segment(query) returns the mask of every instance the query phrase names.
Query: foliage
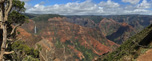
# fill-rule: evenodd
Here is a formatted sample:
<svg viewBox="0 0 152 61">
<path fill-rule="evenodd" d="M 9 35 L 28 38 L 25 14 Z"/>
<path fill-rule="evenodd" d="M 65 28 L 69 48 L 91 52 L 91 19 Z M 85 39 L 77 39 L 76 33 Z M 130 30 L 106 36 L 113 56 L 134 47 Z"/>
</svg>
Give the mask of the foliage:
<svg viewBox="0 0 152 61">
<path fill-rule="evenodd" d="M 61 40 L 57 40 L 55 44 L 56 47 L 59 48 L 63 48 L 62 44 L 63 43 L 59 41 Z"/>
<path fill-rule="evenodd" d="M 65 44 L 72 45 L 73 45 L 73 42 L 72 44 L 70 40 L 66 40 Z"/>
<path fill-rule="evenodd" d="M 25 3 L 19 0 L 13 0 L 13 4 L 12 8 L 15 8 L 15 11 L 20 12 L 20 13 L 25 11 L 25 6 L 24 8 Z"/>
<path fill-rule="evenodd" d="M 13 2 L 12 7 L 12 8 L 10 12 L 9 13 L 8 18 L 6 23 L 7 23 L 8 30 L 7 28 L 8 34 L 13 30 L 12 28 L 14 28 L 16 30 L 15 26 L 16 27 L 21 26 L 23 23 L 28 22 L 28 17 L 22 14 L 23 12 L 24 14 L 25 9 L 24 4 L 25 6 L 25 3 L 19 0 L 13 0 L 12 4 Z M 10 35 L 13 36 L 15 35 Z M 13 23 L 13 27 L 12 26 Z"/>
<path fill-rule="evenodd" d="M 12 23 L 19 24 L 23 24 L 26 20 L 27 22 L 28 17 L 27 17 L 24 15 L 20 13 L 24 13 L 25 9 L 24 4 L 25 6 L 25 3 L 19 0 L 13 0 L 13 2 L 11 3 L 13 3 L 11 12 L 10 12 L 8 16 L 8 20 L 9 24 L 14 24 Z"/>
<path fill-rule="evenodd" d="M 12 59 L 16 61 L 18 61 L 26 59 L 26 60 L 30 59 L 35 60 L 40 60 L 38 59 L 39 57 L 39 51 L 36 49 L 34 49 L 26 45 L 25 45 L 23 41 L 18 41 L 14 42 L 11 46 L 11 48 L 14 52 L 12 55 Z"/>
<path fill-rule="evenodd" d="M 39 59 L 38 58 L 34 58 L 30 56 L 26 56 L 23 60 L 24 61 L 39 61 Z"/>
<path fill-rule="evenodd" d="M 25 12 L 25 8 L 24 7 L 25 3 L 23 1 L 17 0 L 2 0 L 5 2 L 0 3 L 2 5 L 2 9 L 1 7 L 0 9 L 2 13 L 1 15 L 5 15 L 1 17 L 5 18 L 0 20 L 4 21 L 4 24 L 1 24 L 2 28 L 3 26 L 3 39 L 2 46 L 0 46 L 4 48 L 1 48 L 0 61 L 3 59 L 7 60 L 18 61 L 27 61 L 29 59 L 35 60 L 39 60 L 39 51 L 29 47 L 30 46 L 25 45 L 24 42 L 20 41 L 15 41 L 16 37 L 14 36 L 17 36 L 13 34 L 16 33 L 16 29 L 17 27 L 22 25 L 23 23 L 27 21 L 28 18 L 21 13 L 24 13 Z M 5 53 L 6 50 L 8 54 L 4 55 Z M 10 53 L 8 52 L 11 51 Z"/>
<path fill-rule="evenodd" d="M 15 11 L 12 11 L 9 15 L 8 20 L 9 24 L 13 24 L 14 23 L 18 24 L 22 24 L 27 21 L 28 17 L 27 17 L 22 14 L 21 14 L 18 12 L 14 10 Z"/>
<path fill-rule="evenodd" d="M 75 47 L 78 51 L 82 52 L 85 58 L 81 59 L 84 61 L 92 61 L 92 59 L 96 56 L 97 56 L 95 53 L 94 54 L 92 50 L 80 45 L 81 44 L 77 41 L 79 40 L 72 41 L 75 43 L 71 43 L 70 40 L 66 40 L 66 42 L 64 43 L 60 42 L 60 40 L 56 40 L 55 46 L 58 48 L 63 48 L 63 45 L 67 47 L 67 45 L 75 45 Z M 77 58 L 77 53 L 75 53 L 73 57 L 76 58 L 80 59 L 79 58 L 78 56 Z M 65 49 L 68 50 L 69 50 L 69 48 Z"/>
<path fill-rule="evenodd" d="M 82 52 L 85 58 L 81 59 L 84 61 L 92 61 L 92 59 L 96 56 L 98 56 L 94 53 L 93 52 L 92 50 L 80 45 L 80 44 L 77 40 L 75 43 L 75 47 L 78 51 Z"/>
<path fill-rule="evenodd" d="M 146 52 L 148 49 L 142 49 L 141 52 L 142 54 Z"/>
</svg>

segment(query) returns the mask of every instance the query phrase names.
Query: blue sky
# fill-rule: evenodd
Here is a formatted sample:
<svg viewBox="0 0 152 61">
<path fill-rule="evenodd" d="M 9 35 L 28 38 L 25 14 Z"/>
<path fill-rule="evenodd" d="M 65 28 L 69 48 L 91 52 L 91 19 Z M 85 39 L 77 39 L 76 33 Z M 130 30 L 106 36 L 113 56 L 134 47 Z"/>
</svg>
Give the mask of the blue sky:
<svg viewBox="0 0 152 61">
<path fill-rule="evenodd" d="M 27 8 L 26 13 L 44 14 L 53 14 L 70 15 L 115 15 L 132 14 L 137 14 L 152 15 L 152 0 L 21 0 L 24 1 L 26 3 L 25 7 Z"/>
<path fill-rule="evenodd" d="M 42 2 L 45 2 L 46 7 L 48 5 L 61 4 L 65 4 L 71 2 L 84 2 L 86 0 L 31 0 L 26 3 L 28 3 L 34 6 L 36 4 L 38 4 Z M 112 1 L 122 4 L 130 4 L 128 3 L 124 3 L 120 0 L 112 0 Z M 102 1 L 108 1 L 106 0 L 92 0 L 93 3 L 100 3 Z M 141 1 L 140 0 L 140 2 L 141 2 Z"/>
</svg>

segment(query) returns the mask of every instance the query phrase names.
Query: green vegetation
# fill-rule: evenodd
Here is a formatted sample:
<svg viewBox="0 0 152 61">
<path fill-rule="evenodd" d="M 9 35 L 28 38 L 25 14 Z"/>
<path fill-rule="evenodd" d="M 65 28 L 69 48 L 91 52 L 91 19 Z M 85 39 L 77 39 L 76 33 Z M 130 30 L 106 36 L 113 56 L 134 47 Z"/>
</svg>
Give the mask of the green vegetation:
<svg viewBox="0 0 152 61">
<path fill-rule="evenodd" d="M 44 15 L 39 15 L 33 18 L 32 19 L 32 20 L 37 21 L 48 21 L 49 18 L 58 17 L 63 17 L 63 16 L 55 14 L 42 14 Z"/>
<path fill-rule="evenodd" d="M 82 61 L 92 61 L 92 59 L 96 56 L 98 56 L 94 53 L 93 52 L 92 50 L 80 45 L 80 44 L 77 39 L 76 41 L 75 39 L 74 43 L 71 43 L 70 40 L 68 40 L 64 43 L 60 42 L 60 40 L 56 40 L 55 46 L 58 48 L 63 48 L 63 46 L 67 47 L 67 45 L 75 45 L 75 49 L 76 49 L 81 52 L 82 52 L 83 56 L 84 54 L 84 59 L 83 57 Z M 73 57 L 77 58 L 78 59 L 80 58 L 76 56 L 78 55 L 77 54 L 79 53 L 75 53 Z M 72 51 L 68 48 L 65 49 L 70 51 L 66 51 L 68 52 Z"/>
<path fill-rule="evenodd" d="M 66 40 L 65 44 L 72 45 L 73 45 L 73 42 L 72 44 L 70 40 Z"/>
<path fill-rule="evenodd" d="M 29 17 L 30 19 L 35 17 L 41 14 L 34 14 L 28 13 L 24 13 L 24 15 Z"/>
<path fill-rule="evenodd" d="M 20 24 L 20 25 L 24 23 L 25 22 L 27 22 L 28 17 L 24 16 L 25 15 L 18 13 L 20 12 L 14 11 L 12 11 L 9 15 L 8 20 L 9 24 L 14 24 L 12 23 Z M 16 20 L 16 18 L 17 18 L 17 19 Z"/>
<path fill-rule="evenodd" d="M 61 40 L 57 40 L 55 44 L 56 47 L 59 48 L 63 48 L 62 44 L 63 43 L 59 41 Z"/>
<path fill-rule="evenodd" d="M 104 57 L 105 58 L 101 60 L 106 61 L 117 61 L 122 60 L 120 61 L 125 60 L 124 57 L 126 57 L 126 56 L 132 60 L 136 59 L 139 55 L 140 54 L 146 51 L 142 49 L 146 49 L 151 47 L 150 46 L 149 44 L 150 44 L 152 40 L 151 35 L 152 37 L 152 25 L 150 25 L 150 26 L 144 29 L 144 30 L 130 38 L 123 44 L 115 51 L 111 53 L 110 53 Z M 143 52 L 138 52 L 138 51 L 142 51 Z"/>
<path fill-rule="evenodd" d="M 96 56 L 98 56 L 94 53 L 93 52 L 92 50 L 80 45 L 80 44 L 77 40 L 75 43 L 75 48 L 79 51 L 83 53 L 84 57 L 82 60 L 83 61 L 92 61 L 92 59 Z"/>
<path fill-rule="evenodd" d="M 12 58 L 11 60 L 20 61 L 39 61 L 39 51 L 36 49 L 30 47 L 26 45 L 25 44 L 23 41 L 17 41 L 13 43 L 9 49 L 9 50 L 13 50 L 15 52 L 11 54 Z M 9 56 L 6 57 L 9 59 Z"/>
<path fill-rule="evenodd" d="M 144 54 L 147 50 L 150 50 L 148 49 L 142 49 L 140 53 Z"/>
<path fill-rule="evenodd" d="M 142 35 L 143 33 L 144 35 L 140 36 L 138 35 L 141 35 L 140 33 L 137 35 L 133 37 L 123 44 L 126 44 L 124 45 L 123 45 L 115 51 L 116 52 L 111 53 L 105 57 L 105 60 L 110 60 L 108 61 L 112 60 L 113 61 L 113 59 L 115 60 L 119 60 L 125 56 L 128 56 L 126 55 L 130 56 L 130 55 L 134 57 L 135 58 L 137 58 L 139 55 L 139 46 L 136 44 L 139 44 L 146 36 L 150 30 L 149 31 L 145 30 L 147 31 L 143 31 Z M 55 46 L 58 48 L 63 48 L 64 45 L 68 50 L 70 48 L 67 48 L 67 44 L 68 45 L 76 46 L 74 47 L 81 52 L 82 52 L 85 57 L 83 60 L 86 61 L 92 60 L 96 54 L 93 53 L 91 49 L 88 49 L 88 48 L 81 45 L 80 44 L 78 41 L 79 40 L 74 40 L 74 38 L 75 34 L 72 34 L 74 35 L 70 35 L 72 36 L 71 40 L 66 40 L 66 42 L 64 43 L 60 42 L 60 39 L 56 38 L 52 41 L 55 41 Z M 51 28 L 50 25 L 45 26 L 47 25 L 45 24 L 51 24 L 49 23 L 44 22 L 42 25 L 42 21 L 46 21 L 50 18 L 56 17 L 60 17 L 60 15 L 55 15 L 47 14 L 45 15 L 37 15 L 36 17 L 32 18 L 33 20 L 38 21 L 39 21 L 40 24 L 39 25 L 37 21 L 36 23 L 38 28 L 38 33 L 42 31 L 46 31 L 44 30 L 46 26 L 47 27 L 48 27 L 54 30 L 55 32 L 54 31 L 55 36 L 52 37 L 57 37 L 60 35 L 56 35 L 57 32 L 56 31 L 58 27 L 55 27 L 55 25 L 51 25 Z M 83 16 L 80 18 L 88 18 L 92 20 L 96 23 L 98 23 L 104 18 L 101 16 L 94 16 L 96 17 L 88 16 Z M 89 32 L 87 33 L 91 35 L 89 36 L 91 36 L 97 39 L 97 40 L 101 38 L 102 36 L 102 34 L 100 35 L 94 33 L 100 33 L 98 32 Z M 115 19 L 117 21 L 121 23 L 122 22 L 126 20 L 130 24 L 133 26 L 132 24 L 136 24 L 135 23 L 134 21 L 130 22 L 132 21 L 126 19 L 124 20 L 125 19 L 120 19 L 121 17 L 121 15 L 119 19 L 119 17 Z M 115 29 L 115 27 L 113 30 L 113 27 L 109 27 L 109 31 L 108 29 L 109 32 L 107 33 L 108 35 L 112 34 Z M 108 45 L 105 42 L 108 40 L 106 39 L 104 40 L 103 38 L 102 41 L 98 40 L 102 43 L 106 46 Z M 114 38 L 114 40 L 118 40 L 122 38 L 120 37 L 116 38 Z M 107 24 L 103 25 L 106 27 L 103 28 L 108 28 L 105 26 L 109 25 Z M 131 17 L 130 19 L 134 20 L 136 19 Z M 126 33 L 126 35 L 130 34 L 134 34 L 132 33 Z M 144 53 L 146 51 L 144 50 L 140 50 Z M 122 17 L 127 18 L 126 16 L 122 16 Z M 147 34 L 145 34 L 144 33 L 145 32 L 147 32 Z M 142 25 L 144 24 L 138 23 Z M 113 18 L 115 18 L 114 16 Z M 51 29 L 50 31 L 52 31 Z M 47 37 L 46 35 L 45 37 Z M 71 31 L 71 28 L 70 29 Z"/>
<path fill-rule="evenodd" d="M 88 18 L 92 20 L 96 23 L 100 23 L 100 21 L 104 18 L 100 16 L 85 16 L 85 18 Z"/>
<path fill-rule="evenodd" d="M 33 58 L 38 58 L 38 51 L 35 50 L 30 48 L 23 44 L 16 44 L 20 42 L 15 42 L 16 40 L 16 31 L 17 27 L 21 26 L 24 22 L 26 22 L 28 18 L 21 13 L 24 13 L 25 11 L 25 6 L 24 8 L 25 3 L 23 1 L 17 0 L 0 0 L 1 3 L 0 4 L 1 8 L 0 6 L 0 20 L 1 24 L 0 24 L 2 32 L 0 32 L 1 36 L 2 35 L 0 39 L 3 39 L 1 40 L 0 41 L 1 41 L 1 45 L 0 49 L 1 47 L 0 54 L 0 61 L 5 61 L 9 60 L 14 61 L 24 61 L 23 59 L 25 56 L 32 55 Z"/>
</svg>

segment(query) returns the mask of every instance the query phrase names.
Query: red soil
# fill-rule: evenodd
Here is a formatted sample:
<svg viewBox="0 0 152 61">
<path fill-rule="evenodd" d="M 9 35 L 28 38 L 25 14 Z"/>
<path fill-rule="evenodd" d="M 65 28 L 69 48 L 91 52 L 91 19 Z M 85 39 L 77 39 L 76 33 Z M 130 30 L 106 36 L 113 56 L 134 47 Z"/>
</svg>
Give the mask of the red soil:
<svg viewBox="0 0 152 61">
<path fill-rule="evenodd" d="M 141 55 L 137 58 L 137 61 L 152 61 L 152 49 L 148 49 L 150 50 L 146 51 L 146 53 Z"/>
</svg>

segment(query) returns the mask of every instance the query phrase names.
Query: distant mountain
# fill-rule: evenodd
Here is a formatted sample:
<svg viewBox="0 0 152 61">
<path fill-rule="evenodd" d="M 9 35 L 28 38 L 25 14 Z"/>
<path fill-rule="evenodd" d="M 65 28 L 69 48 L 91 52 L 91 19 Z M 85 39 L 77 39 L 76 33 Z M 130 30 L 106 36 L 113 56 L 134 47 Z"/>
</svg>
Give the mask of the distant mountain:
<svg viewBox="0 0 152 61">
<path fill-rule="evenodd" d="M 121 25 L 120 23 L 112 19 L 109 19 L 105 18 L 100 21 L 98 26 L 103 34 L 106 36 L 110 35 L 117 31 L 118 29 Z"/>
<path fill-rule="evenodd" d="M 50 18 L 57 17 L 65 17 L 57 14 L 42 14 L 40 15 L 39 15 L 35 17 L 31 18 L 32 20 L 37 21 L 46 21 Z"/>
<path fill-rule="evenodd" d="M 138 32 L 142 30 L 144 28 L 151 24 L 152 24 L 152 16 L 150 15 L 116 15 L 114 16 L 110 15 L 112 16 L 108 16 L 105 18 L 109 18 L 122 23 L 124 22 L 127 23 L 132 26 L 137 30 L 138 30 Z"/>
<path fill-rule="evenodd" d="M 116 32 L 112 33 L 112 34 L 107 36 L 107 38 L 119 44 L 121 44 L 130 37 L 134 35 L 136 32 L 136 30 L 131 26 L 126 23 L 120 23 L 120 27 L 118 28 Z"/>
<path fill-rule="evenodd" d="M 66 17 L 65 21 L 67 21 L 71 23 L 72 23 L 86 27 L 95 28 L 97 27 L 97 24 L 92 20 L 88 18 L 75 17 L 68 17 L 70 18 Z"/>
<path fill-rule="evenodd" d="M 97 26 L 91 26 L 98 29 L 100 29 L 100 30 L 106 37 L 112 41 L 113 41 L 119 44 L 124 43 L 122 42 L 128 39 L 128 38 L 139 32 L 146 27 L 151 24 L 152 24 L 152 16 L 150 15 L 109 15 L 105 16 L 75 16 L 73 17 L 83 18 L 87 18 L 94 22 L 96 25 Z M 123 24 L 128 24 L 125 26 L 123 26 Z M 73 16 L 69 17 L 70 18 Z M 89 25 L 88 27 L 90 27 Z"/>
</svg>

